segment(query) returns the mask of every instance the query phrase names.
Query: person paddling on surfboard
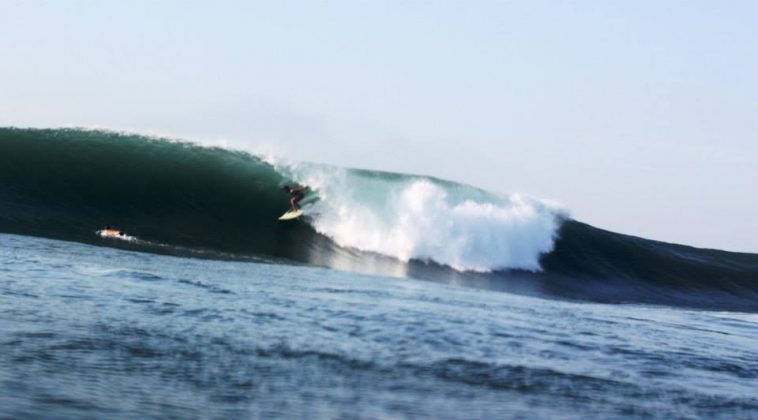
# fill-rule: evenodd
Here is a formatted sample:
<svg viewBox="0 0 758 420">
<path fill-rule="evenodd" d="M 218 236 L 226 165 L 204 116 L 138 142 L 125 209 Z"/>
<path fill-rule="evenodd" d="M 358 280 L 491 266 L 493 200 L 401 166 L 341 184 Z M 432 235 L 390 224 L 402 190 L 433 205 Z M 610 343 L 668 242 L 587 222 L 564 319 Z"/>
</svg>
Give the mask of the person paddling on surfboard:
<svg viewBox="0 0 758 420">
<path fill-rule="evenodd" d="M 126 235 L 127 234 L 123 231 L 116 229 L 113 228 L 109 225 L 102 229 L 97 233 L 104 237 L 125 237 Z"/>
<path fill-rule="evenodd" d="M 291 188 L 290 186 L 284 185 L 283 190 L 289 193 L 291 197 L 290 202 L 292 207 L 292 211 L 295 212 L 299 210 L 298 202 L 303 199 L 304 195 L 303 192 L 306 188 Z"/>
</svg>

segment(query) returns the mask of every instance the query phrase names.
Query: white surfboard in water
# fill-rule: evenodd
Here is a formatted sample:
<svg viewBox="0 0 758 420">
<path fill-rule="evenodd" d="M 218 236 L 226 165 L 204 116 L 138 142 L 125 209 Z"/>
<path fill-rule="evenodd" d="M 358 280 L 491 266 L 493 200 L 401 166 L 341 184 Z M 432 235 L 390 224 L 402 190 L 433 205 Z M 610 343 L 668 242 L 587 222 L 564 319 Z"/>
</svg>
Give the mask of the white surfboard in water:
<svg viewBox="0 0 758 420">
<path fill-rule="evenodd" d="M 278 218 L 278 220 L 283 221 L 291 220 L 295 219 L 299 217 L 303 214 L 303 211 L 299 209 L 300 210 L 294 211 L 289 211 L 284 214 Z"/>
</svg>

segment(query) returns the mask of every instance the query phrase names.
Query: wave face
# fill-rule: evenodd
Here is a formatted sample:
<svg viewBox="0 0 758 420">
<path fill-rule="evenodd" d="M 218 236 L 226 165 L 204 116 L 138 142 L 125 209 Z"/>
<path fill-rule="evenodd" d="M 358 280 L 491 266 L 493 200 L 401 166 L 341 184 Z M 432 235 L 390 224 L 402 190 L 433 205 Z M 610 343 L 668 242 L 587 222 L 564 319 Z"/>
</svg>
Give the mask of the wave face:
<svg viewBox="0 0 758 420">
<path fill-rule="evenodd" d="M 149 252 L 216 258 L 278 259 L 371 273 L 415 277 L 436 281 L 524 293 L 608 302 L 639 302 L 758 311 L 758 255 L 698 249 L 612 233 L 569 219 L 560 208 L 545 202 L 516 195 L 508 196 L 429 177 L 264 160 L 247 153 L 137 135 L 93 130 L 0 128 L 0 231 L 120 247 Z M 311 187 L 304 203 L 305 219 L 283 224 L 275 219 L 289 207 L 282 185 L 294 183 Z M 107 224 L 126 230 L 136 241 L 117 241 L 98 237 L 93 233 Z"/>
</svg>

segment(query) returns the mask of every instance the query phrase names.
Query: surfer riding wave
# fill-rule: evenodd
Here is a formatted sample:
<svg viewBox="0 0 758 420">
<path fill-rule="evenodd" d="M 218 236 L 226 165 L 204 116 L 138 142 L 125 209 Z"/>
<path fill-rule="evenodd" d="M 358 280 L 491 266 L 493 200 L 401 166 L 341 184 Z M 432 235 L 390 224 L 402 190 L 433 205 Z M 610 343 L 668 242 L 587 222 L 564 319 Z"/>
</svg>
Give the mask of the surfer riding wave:
<svg viewBox="0 0 758 420">
<path fill-rule="evenodd" d="M 304 198 L 304 194 L 303 191 L 307 188 L 293 188 L 287 185 L 283 186 L 283 190 L 289 193 L 291 197 L 290 202 L 292 207 L 292 211 L 295 212 L 299 210 L 298 202 Z"/>
</svg>

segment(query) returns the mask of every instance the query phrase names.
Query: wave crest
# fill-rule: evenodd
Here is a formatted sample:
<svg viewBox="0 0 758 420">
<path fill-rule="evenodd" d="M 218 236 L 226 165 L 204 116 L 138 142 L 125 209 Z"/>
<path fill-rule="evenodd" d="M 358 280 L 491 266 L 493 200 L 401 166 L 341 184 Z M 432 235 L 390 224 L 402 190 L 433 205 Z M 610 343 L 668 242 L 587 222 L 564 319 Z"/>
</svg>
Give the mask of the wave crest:
<svg viewBox="0 0 758 420">
<path fill-rule="evenodd" d="M 411 177 L 401 178 L 383 172 L 328 168 L 318 165 L 284 165 L 282 170 L 289 173 L 297 180 L 318 190 L 320 200 L 309 208 L 310 222 L 318 232 L 334 240 L 338 245 L 386 255 L 405 261 L 413 259 L 431 261 L 452 267 L 459 271 L 486 272 L 503 269 L 541 270 L 539 256 L 552 250 L 555 236 L 564 212 L 556 206 L 519 195 L 506 196 L 488 192 L 468 186 L 426 177 Z"/>
</svg>

